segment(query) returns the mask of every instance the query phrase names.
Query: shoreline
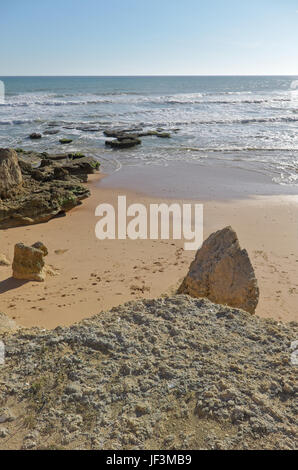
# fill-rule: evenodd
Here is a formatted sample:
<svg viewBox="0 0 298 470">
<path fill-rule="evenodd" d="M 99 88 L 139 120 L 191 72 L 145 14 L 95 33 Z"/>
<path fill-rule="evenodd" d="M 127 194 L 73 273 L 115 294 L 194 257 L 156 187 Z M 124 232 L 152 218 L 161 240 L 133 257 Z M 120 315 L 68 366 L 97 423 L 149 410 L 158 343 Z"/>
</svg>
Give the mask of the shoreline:
<svg viewBox="0 0 298 470">
<path fill-rule="evenodd" d="M 49 254 L 45 262 L 60 274 L 48 277 L 44 283 L 29 282 L 21 283 L 11 278 L 11 266 L 0 268 L 0 310 L 21 326 L 30 327 L 54 328 L 59 325 L 69 325 L 129 301 L 144 298 L 156 298 L 162 295 L 173 294 L 186 274 L 196 252 L 183 250 L 183 240 L 96 240 L 94 230 L 97 219 L 94 214 L 96 205 L 106 202 L 117 206 L 117 195 L 126 194 L 128 204 L 135 202 L 144 203 L 174 201 L 169 198 L 159 199 L 128 190 L 104 187 L 108 179 L 102 174 L 90 175 L 87 185 L 91 191 L 91 196 L 63 217 L 53 219 L 46 223 L 3 230 L 2 239 L 3 253 L 12 262 L 14 244 L 21 241 L 29 245 L 40 239 L 48 248 Z M 204 201 L 204 239 L 211 233 L 230 224 L 236 231 L 242 248 L 246 248 L 253 264 L 260 289 L 260 300 L 255 314 L 285 322 L 295 320 L 298 290 L 298 278 L 297 215 L 298 197 L 284 196 L 259 196 L 251 199 Z"/>
</svg>

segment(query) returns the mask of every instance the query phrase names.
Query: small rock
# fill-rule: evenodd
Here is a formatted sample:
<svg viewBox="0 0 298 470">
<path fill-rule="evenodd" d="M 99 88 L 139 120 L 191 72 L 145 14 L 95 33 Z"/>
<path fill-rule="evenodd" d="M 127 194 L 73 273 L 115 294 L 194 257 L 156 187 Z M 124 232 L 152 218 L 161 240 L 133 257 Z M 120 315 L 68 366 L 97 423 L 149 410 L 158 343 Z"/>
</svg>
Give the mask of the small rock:
<svg viewBox="0 0 298 470">
<path fill-rule="evenodd" d="M 30 134 L 29 138 L 33 140 L 40 139 L 42 138 L 42 135 L 39 133 L 34 133 Z"/>
<path fill-rule="evenodd" d="M 9 260 L 7 259 L 5 255 L 1 254 L 0 255 L 0 266 L 9 266 L 10 264 Z"/>
<path fill-rule="evenodd" d="M 2 427 L 0 427 L 0 438 L 4 438 L 8 436 L 8 430 L 6 428 Z"/>
<path fill-rule="evenodd" d="M 37 242 L 31 246 L 26 246 L 22 243 L 15 244 L 14 258 L 12 266 L 13 270 L 13 277 L 17 279 L 35 281 L 45 281 L 45 275 L 44 268 L 45 264 L 44 261 L 44 257 L 47 253 L 47 249 L 41 242 Z"/>
</svg>

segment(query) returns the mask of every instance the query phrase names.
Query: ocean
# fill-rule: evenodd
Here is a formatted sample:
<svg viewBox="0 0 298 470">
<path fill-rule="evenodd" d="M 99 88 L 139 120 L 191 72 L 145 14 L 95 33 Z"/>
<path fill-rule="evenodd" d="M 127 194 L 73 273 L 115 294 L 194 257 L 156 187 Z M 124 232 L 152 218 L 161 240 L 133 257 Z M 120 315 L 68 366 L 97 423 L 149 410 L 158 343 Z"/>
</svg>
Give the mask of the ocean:
<svg viewBox="0 0 298 470">
<path fill-rule="evenodd" d="M 108 173 L 118 172 L 125 167 L 138 167 L 153 166 L 166 167 L 182 162 L 206 166 L 211 170 L 216 167 L 231 168 L 240 168 L 269 177 L 274 184 L 285 186 L 298 187 L 298 84 L 298 76 L 241 76 L 237 77 L 221 76 L 175 76 L 159 77 L 0 77 L 5 86 L 5 100 L 0 105 L 0 146 L 56 152 L 77 150 L 95 156 L 101 161 L 103 170 Z M 142 145 L 132 149 L 116 151 L 105 146 L 104 129 L 115 127 L 151 129 L 159 128 L 171 133 L 171 139 L 152 137 L 142 137 Z M 60 129 L 56 135 L 43 135 L 42 139 L 33 141 L 27 137 L 33 132 L 43 132 L 55 128 Z M 72 145 L 62 146 L 58 141 L 64 136 L 73 139 Z"/>
</svg>

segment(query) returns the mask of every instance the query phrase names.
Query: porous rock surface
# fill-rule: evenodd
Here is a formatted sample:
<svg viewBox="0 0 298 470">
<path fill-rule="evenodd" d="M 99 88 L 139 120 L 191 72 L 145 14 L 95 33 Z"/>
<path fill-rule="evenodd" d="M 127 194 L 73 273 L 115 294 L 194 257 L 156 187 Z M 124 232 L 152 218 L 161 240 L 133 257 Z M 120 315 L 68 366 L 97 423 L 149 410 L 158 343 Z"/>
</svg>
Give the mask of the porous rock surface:
<svg viewBox="0 0 298 470">
<path fill-rule="evenodd" d="M 0 151 L 0 198 L 7 198 L 13 192 L 20 189 L 22 184 L 23 180 L 20 168 L 18 162 L 18 157 L 16 152 L 12 149 L 5 148 L 1 148 Z"/>
<path fill-rule="evenodd" d="M 46 153 L 29 152 L 18 148 L 18 154 L 13 150 L 9 150 L 14 156 L 14 174 L 18 175 L 22 185 L 18 184 L 19 180 L 15 177 L 10 179 L 9 190 L 4 189 L 8 186 L 5 169 L 0 160 L 0 229 L 45 222 L 58 215 L 66 212 L 79 204 L 90 195 L 90 191 L 80 183 L 87 181 L 88 175 L 95 172 L 99 167 L 99 163 L 91 157 L 78 154 L 51 155 Z M 0 150 L 0 157 L 4 149 Z"/>
<path fill-rule="evenodd" d="M 48 254 L 48 250 L 42 242 L 37 242 L 31 246 L 27 246 L 21 243 L 16 244 L 14 250 L 14 257 L 12 266 L 13 270 L 13 277 L 20 280 L 39 281 L 41 282 L 45 280 L 45 266 L 44 257 Z"/>
<path fill-rule="evenodd" d="M 269 319 L 262 319 L 239 310 L 214 304 L 207 300 L 178 295 L 172 297 L 131 302 L 69 327 L 59 327 L 52 331 L 35 329 L 22 330 L 0 336 L 5 343 L 6 353 L 5 365 L 0 367 L 0 415 L 9 411 L 15 417 L 14 421 L 5 423 L 8 435 L 0 439 L 0 448 L 53 449 L 291 449 L 297 448 L 297 368 L 291 364 L 291 342 L 298 337 L 298 323 L 281 324 Z"/>
<path fill-rule="evenodd" d="M 256 277 L 253 268 L 246 250 L 241 248 L 235 231 L 229 226 L 210 235 L 197 252 L 194 260 L 190 266 L 189 271 L 177 292 L 187 294 L 193 297 L 205 297 L 216 303 L 228 305 L 232 307 L 240 308 L 250 313 L 254 313 L 259 300 L 259 291 Z"/>
</svg>

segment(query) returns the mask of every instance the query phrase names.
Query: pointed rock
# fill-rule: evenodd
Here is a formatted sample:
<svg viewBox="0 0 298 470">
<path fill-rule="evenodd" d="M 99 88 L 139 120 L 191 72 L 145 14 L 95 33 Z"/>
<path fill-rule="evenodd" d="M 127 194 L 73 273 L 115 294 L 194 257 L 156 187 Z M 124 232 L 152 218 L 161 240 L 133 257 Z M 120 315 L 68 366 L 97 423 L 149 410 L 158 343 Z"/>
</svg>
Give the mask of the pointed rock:
<svg viewBox="0 0 298 470">
<path fill-rule="evenodd" d="M 258 303 L 259 295 L 259 291 L 254 271 L 246 250 L 241 248 L 235 231 L 231 227 L 227 227 L 223 229 L 211 234 L 198 251 L 194 260 L 191 264 L 187 275 L 178 290 L 178 293 L 187 294 L 195 298 L 205 297 L 216 303 L 242 309 L 253 314 Z"/>
<path fill-rule="evenodd" d="M 22 184 L 23 180 L 21 170 L 18 163 L 18 157 L 16 152 L 12 149 L 5 148 L 1 148 L 0 151 L 0 198 L 4 199 L 8 197 L 12 193 L 20 188 Z"/>
</svg>

